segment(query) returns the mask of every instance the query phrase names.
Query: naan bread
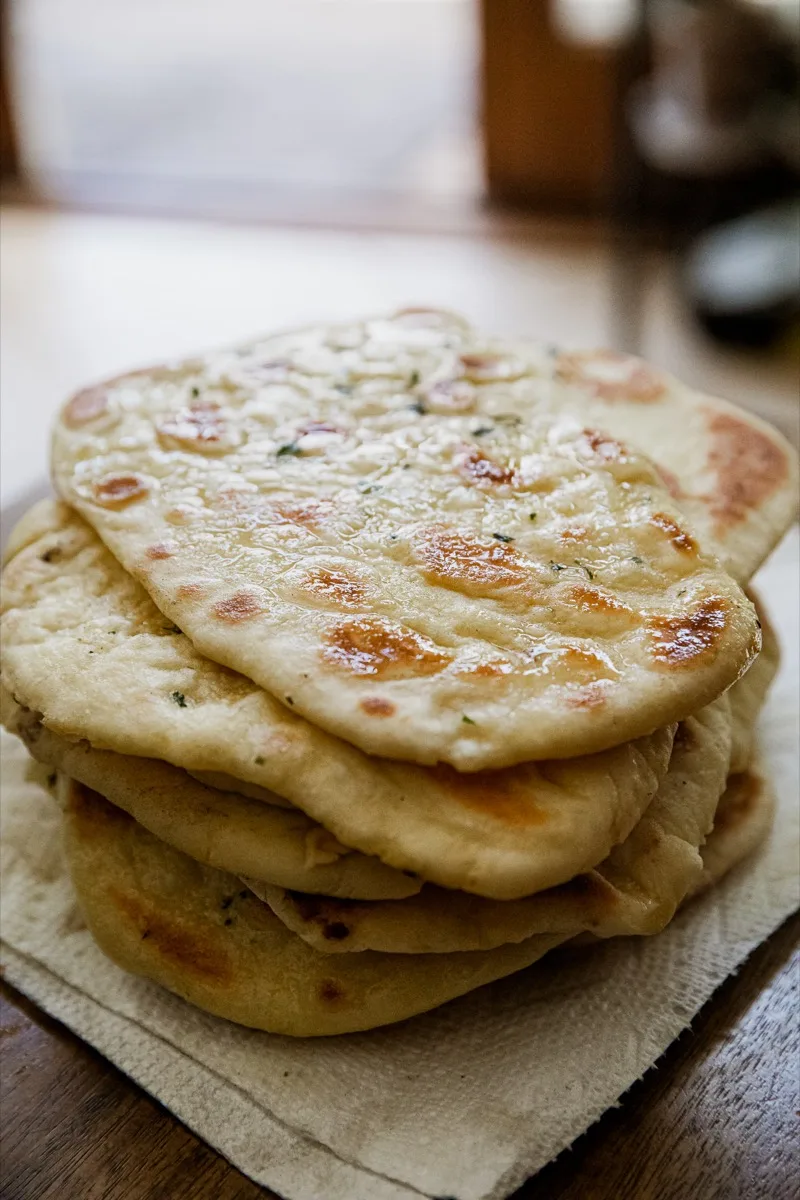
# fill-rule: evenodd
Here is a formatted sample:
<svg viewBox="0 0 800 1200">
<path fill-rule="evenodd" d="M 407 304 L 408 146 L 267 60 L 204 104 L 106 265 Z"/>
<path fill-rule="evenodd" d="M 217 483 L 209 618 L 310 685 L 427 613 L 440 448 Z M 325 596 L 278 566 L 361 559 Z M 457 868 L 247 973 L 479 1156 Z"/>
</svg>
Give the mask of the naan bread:
<svg viewBox="0 0 800 1200">
<path fill-rule="evenodd" d="M 88 742 L 71 742 L 45 728 L 33 713 L 16 705 L 5 690 L 0 688 L 3 725 L 18 735 L 36 760 L 96 791 L 129 814 L 157 837 L 206 865 L 237 874 L 253 875 L 258 880 L 346 898 L 387 899 L 410 896 L 420 889 L 420 881 L 384 865 L 379 859 L 350 851 L 299 810 L 280 808 L 201 785 L 186 773 L 161 761 L 94 749 Z"/>
<path fill-rule="evenodd" d="M 589 420 L 592 406 L 558 362 L 539 363 L 536 354 L 491 351 L 460 323 L 411 320 L 408 316 L 299 331 L 171 367 L 131 375 L 81 393 L 65 406 L 55 429 L 52 462 L 57 486 L 202 653 L 244 674 L 321 727 L 373 754 L 472 771 L 602 750 L 686 717 L 720 693 L 743 672 L 759 645 L 753 609 L 676 505 L 651 461 Z M 685 437 L 680 405 L 666 405 L 672 425 Z"/>
<path fill-rule="evenodd" d="M 768 691 L 780 664 L 780 647 L 776 633 L 758 596 L 751 594 L 762 628 L 762 649 L 742 679 L 730 689 L 731 713 L 733 723 L 730 774 L 745 772 L 752 759 L 757 729 L 757 720 Z"/>
<path fill-rule="evenodd" d="M 668 774 L 643 817 L 625 841 L 594 870 L 558 887 L 518 901 L 493 901 L 426 885 L 418 895 L 398 901 L 351 902 L 297 893 L 244 879 L 288 927 L 321 953 L 373 951 L 413 954 L 481 950 L 543 934 L 560 933 L 573 936 L 588 931 L 599 937 L 656 933 L 668 923 L 682 900 L 696 884 L 703 869 L 699 849 L 712 826 L 717 803 L 725 785 L 730 754 L 731 721 L 729 700 L 724 696 L 679 726 Z"/>
<path fill-rule="evenodd" d="M 693 895 L 699 894 L 715 884 L 734 867 L 758 848 L 767 837 L 772 826 L 775 808 L 774 790 L 760 762 L 756 761 L 745 770 L 731 776 L 718 806 L 713 829 L 702 851 L 703 871 L 693 890 Z"/>
<path fill-rule="evenodd" d="M 448 767 L 430 769 L 372 758 L 305 721 L 248 680 L 199 655 L 187 637 L 168 621 L 81 519 L 61 504 L 38 509 L 26 522 L 39 531 L 7 564 L 3 577 L 3 683 L 19 704 L 41 715 L 45 727 L 67 739 L 87 741 L 93 748 L 166 761 L 191 772 L 215 771 L 286 797 L 345 844 L 444 886 L 511 900 L 562 882 L 600 862 L 634 828 L 667 770 L 675 727 L 595 755 L 463 776 Z M 41 533 L 44 512 L 48 514 L 47 533 Z"/>
<path fill-rule="evenodd" d="M 75 787 L 66 817 L 66 858 L 88 928 L 103 951 L 123 968 L 156 981 L 202 1009 L 244 1025 L 292 1036 L 321 1036 L 374 1028 L 424 1012 L 495 979 L 525 968 L 563 940 L 558 934 L 483 953 L 419 956 L 372 954 L 329 956 L 318 954 L 288 930 L 236 877 L 201 865 L 162 842 L 95 793 Z"/>
</svg>

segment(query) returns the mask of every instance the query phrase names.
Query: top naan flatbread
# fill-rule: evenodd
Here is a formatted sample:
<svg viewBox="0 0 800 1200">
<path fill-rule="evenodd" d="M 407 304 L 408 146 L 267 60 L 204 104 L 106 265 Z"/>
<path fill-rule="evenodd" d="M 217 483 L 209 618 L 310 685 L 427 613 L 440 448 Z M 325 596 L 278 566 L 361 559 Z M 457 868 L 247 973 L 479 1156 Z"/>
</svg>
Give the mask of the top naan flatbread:
<svg viewBox="0 0 800 1200">
<path fill-rule="evenodd" d="M 491 350 L 453 319 L 404 314 L 395 319 L 299 331 L 178 365 L 132 375 L 77 395 L 64 407 L 55 432 L 52 461 L 57 486 L 202 653 L 241 672 L 322 727 L 374 754 L 431 764 L 441 760 L 465 771 L 594 752 L 643 735 L 696 711 L 736 680 L 759 646 L 753 609 L 680 512 L 651 462 L 591 422 L 592 405 L 553 362 Z"/>
</svg>

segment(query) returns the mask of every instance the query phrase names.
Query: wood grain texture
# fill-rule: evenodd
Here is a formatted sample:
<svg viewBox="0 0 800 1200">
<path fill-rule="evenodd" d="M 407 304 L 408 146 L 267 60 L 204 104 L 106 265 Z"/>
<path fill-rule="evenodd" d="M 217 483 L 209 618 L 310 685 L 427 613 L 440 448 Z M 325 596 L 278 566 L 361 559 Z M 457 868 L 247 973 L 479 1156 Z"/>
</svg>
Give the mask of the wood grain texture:
<svg viewBox="0 0 800 1200">
<path fill-rule="evenodd" d="M 739 973 L 720 988 L 688 1030 L 661 1059 L 658 1065 L 583 1137 L 517 1192 L 517 1200 L 794 1200 L 800 1171 L 799 1111 L 800 1013 L 797 1002 L 800 916 L 794 917 L 757 949 Z M 66 1194 L 85 1200 L 244 1200 L 277 1198 L 246 1179 L 94 1051 L 4 983 L 0 991 L 0 1114 L 2 1118 L 3 1200 L 63 1200 Z"/>
</svg>

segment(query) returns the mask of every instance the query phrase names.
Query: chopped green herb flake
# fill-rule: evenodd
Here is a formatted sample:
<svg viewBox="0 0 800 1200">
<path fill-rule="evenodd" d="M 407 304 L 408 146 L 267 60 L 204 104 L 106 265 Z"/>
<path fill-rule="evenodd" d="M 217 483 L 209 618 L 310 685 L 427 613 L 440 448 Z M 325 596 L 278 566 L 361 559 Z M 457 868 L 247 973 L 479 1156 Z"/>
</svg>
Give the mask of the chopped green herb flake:
<svg viewBox="0 0 800 1200">
<path fill-rule="evenodd" d="M 555 572 L 559 572 L 565 570 L 566 568 L 564 564 L 561 564 L 551 560 L 549 564 L 550 568 Z"/>
<path fill-rule="evenodd" d="M 169 624 L 171 625 L 166 626 L 164 632 L 168 634 L 174 634 L 178 635 L 182 634 L 181 628 L 174 624 Z"/>
<path fill-rule="evenodd" d="M 510 536 L 503 534 L 499 532 L 493 532 L 492 535 L 493 538 L 503 543 L 509 543 L 513 542 L 514 538 Z"/>
<path fill-rule="evenodd" d="M 639 565 L 644 565 L 644 559 L 637 555 L 631 555 L 631 561 Z"/>
<path fill-rule="evenodd" d="M 292 697 L 290 695 L 286 695 L 285 700 L 288 705 L 293 706 L 294 702 Z"/>
<path fill-rule="evenodd" d="M 476 722 L 468 716 L 464 714 L 462 717 L 462 722 L 466 724 L 475 726 Z"/>
<path fill-rule="evenodd" d="M 302 452 L 299 447 L 296 441 L 285 443 L 278 447 L 276 454 L 277 457 L 290 456 L 300 456 Z"/>
<path fill-rule="evenodd" d="M 418 385 L 420 381 L 421 377 L 420 373 L 417 369 L 411 372 L 408 381 L 408 387 L 414 387 Z"/>
<path fill-rule="evenodd" d="M 196 398 L 200 396 L 200 389 L 196 386 L 191 386 L 191 393 L 192 397 Z"/>
<path fill-rule="evenodd" d="M 575 565 L 582 569 L 590 580 L 594 580 L 594 574 L 588 567 L 583 564 L 578 560 L 573 560 L 575 561 Z"/>
<path fill-rule="evenodd" d="M 532 522 L 536 521 L 538 513 L 534 512 L 530 512 L 532 513 L 529 513 L 529 520 Z"/>
<path fill-rule="evenodd" d="M 415 412 L 420 415 L 424 415 L 428 411 L 424 404 L 420 401 L 415 401 L 408 406 L 410 410 Z"/>
<path fill-rule="evenodd" d="M 254 759 L 255 765 L 264 765 L 266 759 L 261 755 L 257 755 Z"/>
<path fill-rule="evenodd" d="M 353 385 L 348 383 L 341 382 L 334 384 L 334 390 L 344 395 L 350 395 L 353 391 Z"/>
<path fill-rule="evenodd" d="M 185 696 L 181 691 L 173 691 L 171 694 L 171 698 L 179 707 L 183 708 L 187 707 Z"/>
<path fill-rule="evenodd" d="M 479 437 L 493 432 L 495 427 L 487 425 L 483 425 L 478 427 L 471 432 L 474 437 Z"/>
</svg>

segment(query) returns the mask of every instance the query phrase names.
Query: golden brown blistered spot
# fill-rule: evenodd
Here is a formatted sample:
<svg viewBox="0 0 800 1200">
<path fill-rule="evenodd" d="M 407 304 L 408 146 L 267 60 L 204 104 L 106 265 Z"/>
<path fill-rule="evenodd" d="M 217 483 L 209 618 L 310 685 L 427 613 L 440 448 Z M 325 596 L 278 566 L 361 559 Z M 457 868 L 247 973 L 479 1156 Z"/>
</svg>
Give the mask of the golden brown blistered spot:
<svg viewBox="0 0 800 1200">
<path fill-rule="evenodd" d="M 198 517 L 198 510 L 193 507 L 185 505 L 178 505 L 166 511 L 165 516 L 167 522 L 174 525 L 185 525 Z"/>
<path fill-rule="evenodd" d="M 435 528 L 426 532 L 417 544 L 417 551 L 423 562 L 423 572 L 428 579 L 442 586 L 477 596 L 489 595 L 498 590 L 519 585 L 533 578 L 513 545 L 497 541 L 487 543 L 468 535 L 444 528 Z"/>
<path fill-rule="evenodd" d="M 613 677 L 617 672 L 605 657 L 595 652 L 578 647 L 571 646 L 565 648 L 558 653 L 558 661 L 565 664 L 571 672 L 583 671 L 605 678 Z"/>
<path fill-rule="evenodd" d="M 461 455 L 458 464 L 459 471 L 466 480 L 475 486 L 485 489 L 489 489 L 496 486 L 513 484 L 516 479 L 516 472 L 511 466 L 501 464 L 490 458 L 480 449 L 476 447 L 467 451 Z"/>
<path fill-rule="evenodd" d="M 137 895 L 128 893 L 117 887 L 110 887 L 108 895 L 110 900 L 136 929 L 141 940 L 146 942 L 162 959 L 204 980 L 219 983 L 230 983 L 233 975 L 230 957 L 209 937 L 203 937 L 183 926 L 178 918 L 172 917 Z"/>
<path fill-rule="evenodd" d="M 761 431 L 732 415 L 721 413 L 709 414 L 708 429 L 713 442 L 707 461 L 716 474 L 717 485 L 713 495 L 709 499 L 718 532 L 724 533 L 732 526 L 744 520 L 785 482 L 788 472 L 787 458 L 783 450 Z"/>
<path fill-rule="evenodd" d="M 717 809 L 714 826 L 715 831 L 729 833 L 748 818 L 757 804 L 759 795 L 763 786 L 761 779 L 749 770 L 739 774 L 731 775 L 728 780 L 726 790 Z"/>
<path fill-rule="evenodd" d="M 141 476 L 134 474 L 110 475 L 96 482 L 93 487 L 94 498 L 98 504 L 110 508 L 121 508 L 144 497 L 149 491 L 148 485 Z"/>
<path fill-rule="evenodd" d="M 491 817 L 508 826 L 522 828 L 540 825 L 547 821 L 547 814 L 539 808 L 531 797 L 530 786 L 525 769 L 512 768 L 496 771 L 482 771 L 463 775 L 446 764 L 439 764 L 427 771 L 433 782 L 464 807 Z"/>
<path fill-rule="evenodd" d="M 293 905 L 297 914 L 304 923 L 318 926 L 326 940 L 343 940 L 349 936 L 352 930 L 342 918 L 345 913 L 373 908 L 368 902 L 357 902 L 340 899 L 333 900 L 325 897 L 287 890 L 284 895 Z"/>
<path fill-rule="evenodd" d="M 318 993 L 321 1000 L 328 1004 L 334 1004 L 344 999 L 345 995 L 344 991 L 341 985 L 338 981 L 331 979 L 325 979 L 320 984 Z"/>
<path fill-rule="evenodd" d="M 633 610 L 627 605 L 609 592 L 605 592 L 587 585 L 580 584 L 570 588 L 569 597 L 579 610 L 607 615 L 614 615 L 630 617 L 634 615 Z"/>
<path fill-rule="evenodd" d="M 584 541 L 588 536 L 588 529 L 584 526 L 572 526 L 564 529 L 559 535 L 561 541 L 569 543 L 575 543 Z"/>
<path fill-rule="evenodd" d="M 213 448 L 223 441 L 226 431 L 226 423 L 219 406 L 212 402 L 198 402 L 180 410 L 162 422 L 157 427 L 159 436 L 167 440 L 191 448 Z"/>
<path fill-rule="evenodd" d="M 639 359 L 610 350 L 561 354 L 557 360 L 556 379 L 586 387 L 598 398 L 607 401 L 631 401 L 639 403 L 652 403 L 664 395 L 666 388 L 664 380 L 654 371 Z M 626 369 L 620 378 L 604 378 L 602 374 L 603 366 L 622 367 Z M 592 367 L 599 367 L 600 374 L 593 373 Z"/>
<path fill-rule="evenodd" d="M 697 545 L 693 538 L 676 523 L 674 519 L 667 514 L 658 512 L 653 514 L 650 518 L 650 523 L 665 532 L 670 543 L 675 550 L 687 554 L 693 554 L 697 552 Z"/>
<path fill-rule="evenodd" d="M 605 433 L 592 429 L 584 429 L 582 436 L 582 449 L 603 462 L 621 462 L 628 458 L 628 452 L 625 446 Z"/>
<path fill-rule="evenodd" d="M 147 558 L 154 560 L 161 560 L 169 558 L 177 552 L 177 545 L 173 542 L 162 542 L 154 544 L 147 548 L 146 553 Z"/>
<path fill-rule="evenodd" d="M 367 697 L 360 702 L 360 708 L 369 716 L 387 717 L 394 715 L 396 711 L 395 705 L 389 701 L 380 697 Z"/>
<path fill-rule="evenodd" d="M 220 619 L 234 623 L 250 619 L 263 611 L 263 604 L 261 598 L 253 593 L 245 590 L 241 590 L 216 603 L 213 608 L 213 614 Z"/>
<path fill-rule="evenodd" d="M 496 677 L 508 674 L 513 671 L 513 664 L 507 660 L 499 659 L 495 659 L 479 663 L 458 672 L 459 675 L 486 677 Z"/>
<path fill-rule="evenodd" d="M 565 695 L 565 701 L 568 707 L 581 710 L 587 709 L 592 710 L 603 706 L 607 698 L 607 683 L 603 681 L 594 681 L 580 687 L 571 689 Z"/>
<path fill-rule="evenodd" d="M 693 612 L 674 617 L 660 616 L 651 618 L 648 623 L 651 634 L 651 654 L 656 663 L 667 669 L 678 668 L 695 665 L 700 660 L 711 660 L 716 655 L 719 644 L 727 626 L 728 603 L 722 596 L 711 595 L 705 598 Z"/>
<path fill-rule="evenodd" d="M 363 604 L 368 593 L 364 583 L 342 569 L 317 568 L 304 577 L 299 586 L 304 590 L 331 602 L 347 607 L 353 607 Z"/>
<path fill-rule="evenodd" d="M 308 502 L 304 504 L 294 504 L 290 502 L 280 502 L 269 506 L 267 516 L 274 524 L 286 524 L 299 525 L 305 527 L 313 527 L 331 513 L 333 506 L 331 502 L 326 500 Z"/>
<path fill-rule="evenodd" d="M 96 419 L 108 410 L 108 400 L 106 388 L 102 386 L 96 386 L 84 390 L 76 394 L 67 404 L 63 412 L 63 422 L 73 429 Z"/>
<path fill-rule="evenodd" d="M 197 599 L 203 596 L 206 592 L 207 584 L 199 581 L 189 581 L 178 586 L 176 593 L 176 599 Z"/>
<path fill-rule="evenodd" d="M 386 678 L 397 678 L 412 675 L 430 675 L 443 670 L 450 661 L 450 656 L 442 652 L 432 642 L 410 629 L 390 625 L 379 618 L 358 618 L 332 627 L 328 635 L 328 645 L 323 651 L 323 658 L 331 664 L 346 670 L 357 676 L 378 676 Z"/>
</svg>

